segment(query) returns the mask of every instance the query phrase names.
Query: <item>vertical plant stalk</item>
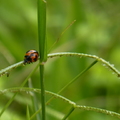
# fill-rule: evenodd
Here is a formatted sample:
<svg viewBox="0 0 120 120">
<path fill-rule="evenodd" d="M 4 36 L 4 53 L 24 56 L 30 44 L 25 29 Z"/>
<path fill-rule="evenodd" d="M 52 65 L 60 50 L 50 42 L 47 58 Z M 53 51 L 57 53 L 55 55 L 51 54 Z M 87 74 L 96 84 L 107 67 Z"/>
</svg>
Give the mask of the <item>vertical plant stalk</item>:
<svg viewBox="0 0 120 120">
<path fill-rule="evenodd" d="M 38 34 L 39 46 L 40 60 L 41 63 L 46 61 L 47 60 L 47 56 L 46 43 L 46 1 L 44 0 L 38 0 Z"/>
<path fill-rule="evenodd" d="M 45 114 L 45 95 L 44 80 L 44 63 L 47 59 L 46 40 L 46 1 L 44 0 L 38 0 L 38 37 L 39 45 L 40 61 L 40 78 L 41 94 L 41 98 L 42 114 L 42 120 L 45 120 L 46 119 Z"/>
</svg>

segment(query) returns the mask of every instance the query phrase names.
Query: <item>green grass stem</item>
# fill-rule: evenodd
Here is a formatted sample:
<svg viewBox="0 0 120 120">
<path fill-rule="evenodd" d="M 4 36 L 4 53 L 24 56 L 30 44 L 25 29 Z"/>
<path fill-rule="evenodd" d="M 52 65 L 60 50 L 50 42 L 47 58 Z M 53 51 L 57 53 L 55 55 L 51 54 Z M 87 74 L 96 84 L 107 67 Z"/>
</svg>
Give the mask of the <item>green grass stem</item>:
<svg viewBox="0 0 120 120">
<path fill-rule="evenodd" d="M 47 59 L 47 55 L 46 44 L 46 1 L 44 0 L 38 0 L 38 35 L 39 47 L 40 59 L 40 63 L 43 63 L 41 64 L 40 65 L 40 78 L 41 94 L 41 98 L 42 114 L 42 120 L 45 120 L 46 119 L 45 110 L 45 95 L 44 80 L 44 63 Z"/>
<path fill-rule="evenodd" d="M 27 120 L 30 120 L 30 115 L 29 106 L 27 105 L 26 113 L 27 117 L 26 115 Z"/>
<path fill-rule="evenodd" d="M 73 113 L 71 112 L 75 109 L 79 109 L 83 110 L 92 111 L 99 113 L 103 113 L 103 114 L 118 118 L 120 119 L 120 114 L 115 112 L 104 109 L 94 107 L 81 105 L 78 105 L 74 102 L 62 96 L 55 93 L 49 91 L 45 91 L 45 93 L 54 97 L 60 99 L 65 102 L 66 102 L 74 107 L 72 108 L 71 108 L 68 114 L 71 113 Z M 10 88 L 2 90 L 0 90 L 0 94 L 4 94 L 10 92 L 14 92 L 12 93 L 17 92 L 17 93 L 20 92 L 28 92 L 26 93 L 32 92 L 41 93 L 41 90 L 40 89 L 32 88 L 27 88 L 23 87 L 25 88 L 17 87 L 15 88 Z"/>
<path fill-rule="evenodd" d="M 107 61 L 102 58 L 99 57 L 95 55 L 93 55 L 82 53 L 66 52 L 59 52 L 61 53 L 56 53 L 48 54 L 48 58 L 58 57 L 67 56 L 72 56 L 85 57 L 92 58 L 98 61 L 99 62 L 101 62 L 103 66 L 108 68 L 114 72 L 116 74 L 117 74 L 118 77 L 120 77 L 120 73 L 114 66 L 114 64 L 111 64 Z"/>
</svg>

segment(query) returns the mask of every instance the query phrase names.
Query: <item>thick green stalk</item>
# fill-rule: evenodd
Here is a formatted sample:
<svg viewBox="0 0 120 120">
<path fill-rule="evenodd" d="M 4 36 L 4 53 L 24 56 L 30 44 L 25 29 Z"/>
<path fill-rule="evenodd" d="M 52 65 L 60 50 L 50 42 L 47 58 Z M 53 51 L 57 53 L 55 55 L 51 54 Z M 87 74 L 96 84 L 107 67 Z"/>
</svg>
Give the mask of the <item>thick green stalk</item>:
<svg viewBox="0 0 120 120">
<path fill-rule="evenodd" d="M 41 98 L 42 114 L 42 120 L 45 120 L 46 119 L 45 114 L 45 95 L 44 80 L 44 62 L 45 62 L 47 58 L 46 41 L 46 1 L 44 0 L 38 0 L 38 37 L 39 45 L 40 61 L 40 78 L 41 94 Z"/>
<path fill-rule="evenodd" d="M 40 58 L 40 62 L 42 62 L 46 61 L 47 57 L 46 42 L 46 2 L 42 0 L 38 0 L 38 33 L 39 47 Z"/>
<path fill-rule="evenodd" d="M 41 86 L 41 99 L 42 113 L 42 120 L 45 120 L 46 116 L 45 118 L 45 93 L 44 80 L 43 76 L 44 74 L 44 65 L 40 65 L 40 72 Z"/>
</svg>

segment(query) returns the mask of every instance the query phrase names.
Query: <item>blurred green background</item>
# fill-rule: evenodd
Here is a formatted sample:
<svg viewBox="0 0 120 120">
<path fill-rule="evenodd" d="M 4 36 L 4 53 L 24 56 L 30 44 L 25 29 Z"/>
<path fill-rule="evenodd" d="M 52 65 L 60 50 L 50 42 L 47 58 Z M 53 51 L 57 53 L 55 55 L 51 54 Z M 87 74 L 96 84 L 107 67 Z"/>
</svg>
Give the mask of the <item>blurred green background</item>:
<svg viewBox="0 0 120 120">
<path fill-rule="evenodd" d="M 117 69 L 120 70 L 120 44 L 120 0 L 54 0 L 47 0 L 47 50 L 49 51 L 54 42 L 58 39 L 60 35 L 69 24 L 74 20 L 77 21 L 63 34 L 58 42 L 52 49 L 49 53 L 60 52 L 77 52 L 91 54 L 96 55 L 103 58 L 113 64 L 114 64 Z M 37 0 L 0 0 L 0 66 L 0 70 L 10 65 L 18 62 L 24 59 L 25 52 L 30 49 L 34 49 L 38 50 L 37 23 Z M 115 74 L 100 63 L 98 63 L 94 66 L 71 85 L 64 91 L 60 94 L 80 105 L 86 105 L 110 110 L 120 113 L 120 79 L 117 78 Z M 69 57 L 62 57 L 56 58 L 48 59 L 45 66 L 45 88 L 50 91 L 57 92 L 78 74 L 90 65 L 94 60 L 89 58 Z M 26 120 L 26 105 L 31 106 L 31 101 L 30 96 L 22 93 L 15 98 L 10 107 L 5 111 L 0 120 Z M 19 67 L 11 71 L 9 77 L 4 76 L 0 78 L 0 89 L 20 86 L 21 84 L 31 71 L 34 69 L 38 62 L 36 63 Z M 47 120 L 58 120 L 60 115 L 64 116 L 70 110 L 70 105 L 58 99 L 54 99 L 47 107 Z M 69 120 L 76 120 L 80 119 L 85 120 L 119 120 L 116 118 L 112 117 L 99 113 L 81 110 L 76 109 L 69 117 Z M 0 111 L 13 94 L 9 93 L 10 94 L 1 95 L 0 100 Z M 31 78 L 32 82 L 37 85 L 36 80 L 39 79 L 39 73 L 37 70 Z M 51 97 L 47 95 L 46 99 L 47 100 Z"/>
</svg>

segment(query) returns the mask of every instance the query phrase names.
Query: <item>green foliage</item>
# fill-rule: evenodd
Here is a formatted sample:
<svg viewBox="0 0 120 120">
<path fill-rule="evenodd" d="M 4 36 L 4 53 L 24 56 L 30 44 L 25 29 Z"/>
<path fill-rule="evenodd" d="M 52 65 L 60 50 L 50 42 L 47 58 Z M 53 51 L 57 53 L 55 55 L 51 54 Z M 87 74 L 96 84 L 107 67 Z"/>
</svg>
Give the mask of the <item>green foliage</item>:
<svg viewBox="0 0 120 120">
<path fill-rule="evenodd" d="M 120 69 L 119 57 L 120 47 L 119 48 L 120 40 L 120 23 L 119 25 L 120 18 L 119 14 L 120 8 L 120 0 L 102 0 L 90 1 L 86 0 L 82 1 L 78 0 L 68 0 L 70 1 L 62 0 L 53 0 L 51 1 L 47 1 L 46 28 L 47 49 L 48 53 L 71 52 L 90 54 L 98 56 L 104 59 L 109 62 L 114 64 L 115 68 Z M 102 120 L 100 119 L 109 120 L 118 120 L 119 118 L 114 117 L 99 113 L 95 110 L 91 111 L 94 107 L 116 112 L 114 116 L 120 112 L 119 100 L 120 90 L 119 91 L 120 82 L 119 78 L 115 76 L 113 71 L 106 68 L 102 62 L 98 62 L 79 77 L 61 92 L 60 95 L 65 98 L 77 104 L 75 105 L 87 106 L 91 106 L 91 108 L 82 109 L 85 107 L 78 109 L 74 109 L 72 105 L 68 103 L 64 100 L 56 99 L 54 95 L 50 102 L 47 103 L 46 108 L 46 119 L 51 120 L 62 119 L 69 115 L 68 120 L 76 120 L 81 118 L 83 120 Z M 30 49 L 35 49 L 39 51 L 38 33 L 37 20 L 37 0 L 0 0 L 0 69 L 2 69 L 23 60 L 26 51 Z M 73 80 L 82 72 L 92 64 L 94 60 L 87 57 L 63 57 L 57 58 L 59 57 L 48 59 L 46 62 L 44 68 L 44 81 L 45 89 L 54 93 L 59 93 L 69 82 Z M 9 105 L 3 112 L 1 119 L 14 120 L 23 120 L 30 119 L 30 117 L 34 115 L 33 119 L 37 120 L 36 115 L 35 105 L 33 102 L 36 95 L 36 103 L 38 103 L 39 112 L 41 113 L 40 100 L 40 95 L 36 93 L 35 95 L 29 91 L 21 92 L 18 90 L 15 96 L 13 98 L 13 94 L 8 91 L 6 94 L 1 94 L 0 101 L 0 108 L 1 112 L 5 106 Z M 38 61 L 36 63 L 24 66 L 20 66 L 10 71 L 9 77 L 4 76 L 0 77 L 0 89 L 3 90 L 9 88 L 19 87 L 23 86 L 27 87 L 30 82 L 26 83 L 28 79 L 31 79 L 33 88 L 40 88 L 39 80 Z M 62 33 L 69 24 L 76 19 L 76 22 L 69 27 L 62 35 Z M 46 102 L 50 100 L 51 97 L 46 93 Z M 57 39 L 58 40 L 56 44 L 51 48 Z M 7 104 L 9 100 L 11 100 L 10 104 Z"/>
</svg>

